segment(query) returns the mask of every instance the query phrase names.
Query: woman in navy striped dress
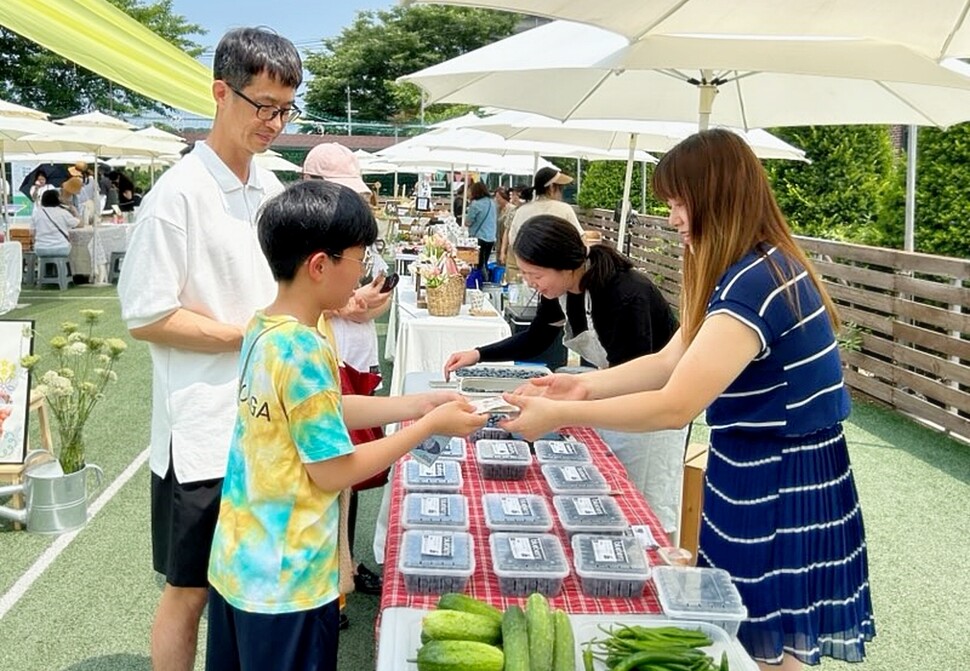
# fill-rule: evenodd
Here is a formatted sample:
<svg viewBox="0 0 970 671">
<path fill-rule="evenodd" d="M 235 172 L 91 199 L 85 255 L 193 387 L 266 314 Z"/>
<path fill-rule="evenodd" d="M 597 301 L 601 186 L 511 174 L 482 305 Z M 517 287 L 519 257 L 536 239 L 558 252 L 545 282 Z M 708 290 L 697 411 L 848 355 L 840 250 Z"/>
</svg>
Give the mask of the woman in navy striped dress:
<svg viewBox="0 0 970 671">
<path fill-rule="evenodd" d="M 728 570 L 749 612 L 738 636 L 762 668 L 786 671 L 819 662 L 822 656 L 860 662 L 875 631 L 869 587 L 865 534 L 842 426 L 850 408 L 835 337 L 838 315 L 816 272 L 795 242 L 759 162 L 741 138 L 727 130 L 709 130 L 693 135 L 664 156 L 653 174 L 653 190 L 671 206 L 670 223 L 678 230 L 685 245 L 680 331 L 665 349 L 618 367 L 579 376 L 552 376 L 538 380 L 523 394 L 509 398 L 523 410 L 507 427 L 531 437 L 565 425 L 589 425 L 628 432 L 681 427 L 706 408 L 711 437 L 698 563 Z"/>
</svg>

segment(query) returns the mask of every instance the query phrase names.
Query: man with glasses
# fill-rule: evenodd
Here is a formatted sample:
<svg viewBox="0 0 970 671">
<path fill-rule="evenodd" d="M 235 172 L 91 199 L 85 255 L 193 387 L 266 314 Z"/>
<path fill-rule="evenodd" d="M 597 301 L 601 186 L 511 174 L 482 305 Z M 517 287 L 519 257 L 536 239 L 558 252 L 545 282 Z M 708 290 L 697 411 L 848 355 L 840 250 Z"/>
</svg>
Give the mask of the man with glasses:
<svg viewBox="0 0 970 671">
<path fill-rule="evenodd" d="M 153 564 L 166 580 L 152 630 L 152 666 L 155 671 L 185 671 L 194 667 L 200 617 L 206 604 L 208 560 L 235 415 L 238 359 L 244 328 L 256 310 L 272 302 L 276 287 L 255 233 L 256 215 L 262 203 L 283 190 L 281 183 L 269 172 L 254 165 L 253 155 L 267 150 L 286 125 L 300 114 L 293 100 L 302 79 L 302 62 L 292 42 L 264 28 L 240 28 L 228 32 L 217 45 L 213 67 L 216 114 L 210 135 L 161 177 L 141 205 L 118 287 L 123 315 L 133 337 L 149 342 L 153 365 L 153 409 L 150 446 Z"/>
</svg>

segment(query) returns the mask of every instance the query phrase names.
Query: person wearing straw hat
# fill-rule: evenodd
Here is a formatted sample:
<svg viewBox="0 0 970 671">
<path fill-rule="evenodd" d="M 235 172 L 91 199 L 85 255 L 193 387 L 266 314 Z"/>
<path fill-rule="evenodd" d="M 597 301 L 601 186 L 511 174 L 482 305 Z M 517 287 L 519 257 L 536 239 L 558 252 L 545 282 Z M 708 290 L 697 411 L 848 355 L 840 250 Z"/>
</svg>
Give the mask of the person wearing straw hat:
<svg viewBox="0 0 970 671">
<path fill-rule="evenodd" d="M 61 206 L 69 212 L 74 217 L 80 219 L 80 213 L 77 204 L 77 195 L 81 192 L 83 185 L 81 178 L 77 176 L 72 176 L 61 184 L 59 192 L 59 201 Z"/>
<path fill-rule="evenodd" d="M 67 168 L 72 177 L 80 179 L 82 185 L 77 197 L 79 215 L 81 226 L 92 226 L 96 224 L 100 211 L 98 186 L 93 177 L 93 173 L 85 161 L 77 161 L 74 166 Z"/>
</svg>

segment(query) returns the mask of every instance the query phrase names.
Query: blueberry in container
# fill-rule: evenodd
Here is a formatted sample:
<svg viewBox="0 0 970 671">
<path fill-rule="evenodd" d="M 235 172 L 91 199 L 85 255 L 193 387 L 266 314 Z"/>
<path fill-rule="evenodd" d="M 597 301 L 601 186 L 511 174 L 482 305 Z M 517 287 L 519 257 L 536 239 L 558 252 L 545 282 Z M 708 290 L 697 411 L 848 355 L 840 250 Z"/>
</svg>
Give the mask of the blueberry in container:
<svg viewBox="0 0 970 671">
<path fill-rule="evenodd" d="M 439 459 L 428 467 L 415 460 L 404 461 L 404 475 L 403 486 L 408 492 L 421 491 L 425 492 L 456 493 L 462 488 L 462 478 L 459 462 L 454 460 L 443 460 Z"/>
<path fill-rule="evenodd" d="M 452 531 L 467 531 L 469 527 L 468 507 L 466 497 L 460 494 L 410 493 L 405 496 L 403 503 L 402 525 L 404 529 L 423 528 Z"/>
<path fill-rule="evenodd" d="M 541 366 L 477 366 L 463 367 L 455 370 L 454 375 L 459 378 L 470 377 L 515 379 L 520 380 L 526 380 L 551 374 L 548 368 Z"/>
<path fill-rule="evenodd" d="M 569 568 L 562 545 L 558 537 L 551 534 L 525 534 L 501 532 L 493 532 L 489 538 L 493 568 L 498 580 L 501 593 L 506 596 L 526 596 L 536 591 L 548 597 L 556 596 L 561 591 L 564 579 L 569 575 Z"/>
<path fill-rule="evenodd" d="M 586 444 L 575 441 L 555 440 L 537 440 L 534 444 L 535 455 L 540 464 L 583 463 L 591 463 L 591 458 Z"/>
<path fill-rule="evenodd" d="M 575 567 L 584 594 L 595 597 L 640 597 L 650 576 L 650 568 L 644 551 L 637 540 L 630 536 L 589 534 L 576 534 L 571 541 Z"/>
<path fill-rule="evenodd" d="M 483 479 L 500 480 L 520 480 L 525 478 L 529 466 L 532 462 L 532 456 L 528 443 L 523 441 L 507 440 L 490 440 L 485 439 L 476 441 L 476 456 Z"/>
<path fill-rule="evenodd" d="M 572 495 L 576 494 L 599 495 L 606 495 L 610 493 L 610 488 L 605 478 L 596 466 L 591 464 L 549 464 L 541 466 L 541 470 L 553 495 Z"/>
<path fill-rule="evenodd" d="M 476 441 L 484 439 L 489 440 L 509 440 L 513 438 L 511 433 L 497 426 L 500 421 L 510 418 L 508 415 L 497 414 L 493 414 L 488 417 L 485 426 L 479 429 L 470 435 L 471 441 Z"/>
<path fill-rule="evenodd" d="M 463 592 L 474 570 L 473 539 L 468 532 L 441 532 L 417 529 L 406 530 L 402 535 L 399 566 L 407 591 L 413 593 L 430 593 Z"/>
<path fill-rule="evenodd" d="M 486 526 L 490 531 L 531 532 L 549 532 L 553 526 L 553 519 L 548 505 L 543 497 L 532 494 L 511 494 L 487 493 L 482 496 L 482 505 Z"/>
<path fill-rule="evenodd" d="M 696 620 L 716 625 L 724 629 L 730 637 L 735 637 L 741 622 L 747 617 L 747 610 L 742 601 L 739 593 L 726 570 L 706 567 L 659 566 L 654 569 L 654 580 L 660 603 L 665 613 L 673 619 L 684 620 Z"/>
<path fill-rule="evenodd" d="M 560 522 L 566 532 L 571 536 L 578 533 L 623 533 L 629 529 L 629 523 L 613 497 L 601 495 L 559 495 L 553 497 L 553 504 Z"/>
</svg>

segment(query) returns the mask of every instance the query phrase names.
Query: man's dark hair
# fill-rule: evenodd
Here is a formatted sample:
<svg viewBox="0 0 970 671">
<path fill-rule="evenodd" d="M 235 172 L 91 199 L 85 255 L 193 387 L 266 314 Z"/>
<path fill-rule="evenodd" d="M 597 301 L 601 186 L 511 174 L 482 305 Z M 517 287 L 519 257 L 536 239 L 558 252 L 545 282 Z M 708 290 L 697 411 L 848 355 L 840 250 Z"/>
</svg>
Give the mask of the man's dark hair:
<svg viewBox="0 0 970 671">
<path fill-rule="evenodd" d="M 58 207 L 60 204 L 60 200 L 58 192 L 52 188 L 43 192 L 40 201 L 40 205 L 44 207 Z"/>
<path fill-rule="evenodd" d="M 291 41 L 264 27 L 230 29 L 222 38 L 216 48 L 213 64 L 213 75 L 215 80 L 221 80 L 233 87 L 240 90 L 247 86 L 253 78 L 264 72 L 282 85 L 296 88 L 302 83 L 302 63 L 298 52 Z"/>
<path fill-rule="evenodd" d="M 260 245 L 276 280 L 281 281 L 293 281 L 300 265 L 314 253 L 323 252 L 331 256 L 340 255 L 348 248 L 372 245 L 377 237 L 378 229 L 370 208 L 360 196 L 352 190 L 337 183 L 317 180 L 308 180 L 295 183 L 265 204 L 258 218 L 258 234 Z M 344 263 L 345 259 L 337 258 L 335 263 Z"/>
</svg>

